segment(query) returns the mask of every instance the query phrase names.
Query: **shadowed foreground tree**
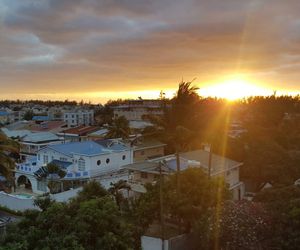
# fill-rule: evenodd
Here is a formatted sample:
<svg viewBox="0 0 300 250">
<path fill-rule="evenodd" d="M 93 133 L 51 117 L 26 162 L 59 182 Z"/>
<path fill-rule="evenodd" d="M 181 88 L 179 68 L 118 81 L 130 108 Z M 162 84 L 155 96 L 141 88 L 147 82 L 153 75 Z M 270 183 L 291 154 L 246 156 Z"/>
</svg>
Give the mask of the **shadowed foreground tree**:
<svg viewBox="0 0 300 250">
<path fill-rule="evenodd" d="M 18 154 L 19 152 L 19 144 L 16 142 L 10 139 L 4 134 L 0 131 L 0 174 L 8 179 L 12 179 L 12 171 L 15 167 L 15 163 L 14 159 L 9 155 L 11 154 Z"/>
<path fill-rule="evenodd" d="M 99 184 L 93 182 L 86 185 L 79 197 L 68 203 L 59 203 L 46 201 L 35 203 L 42 205 L 43 210 L 41 212 L 37 211 L 29 211 L 25 212 L 23 219 L 18 223 L 9 227 L 6 235 L 0 243 L 0 249 L 22 249 L 26 250 L 39 249 L 85 249 L 89 250 L 102 249 L 125 249 L 133 249 L 132 226 L 122 216 L 114 200 Z M 46 209 L 45 203 L 49 205 Z"/>
</svg>

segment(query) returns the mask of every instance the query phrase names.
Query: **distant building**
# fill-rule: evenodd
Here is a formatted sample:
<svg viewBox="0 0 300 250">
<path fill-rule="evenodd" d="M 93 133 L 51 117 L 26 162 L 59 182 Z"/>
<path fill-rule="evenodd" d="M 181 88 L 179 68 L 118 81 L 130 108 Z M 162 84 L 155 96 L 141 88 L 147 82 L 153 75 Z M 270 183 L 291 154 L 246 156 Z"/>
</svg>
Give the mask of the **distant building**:
<svg viewBox="0 0 300 250">
<path fill-rule="evenodd" d="M 12 112 L 9 112 L 5 110 L 0 110 L 0 125 L 4 125 L 10 123 L 14 121 L 14 117 Z"/>
<path fill-rule="evenodd" d="M 87 126 L 89 125 L 93 125 L 94 123 L 94 111 L 92 110 L 79 110 L 75 111 L 70 111 L 64 112 L 63 119 L 66 122 L 68 127 L 75 127 L 83 125 Z"/>
<path fill-rule="evenodd" d="M 76 142 L 88 140 L 88 135 L 100 129 L 96 126 L 89 126 L 81 125 L 81 126 L 69 128 L 64 130 L 57 134 L 65 139 L 64 140 L 64 141 L 69 142 Z"/>
<path fill-rule="evenodd" d="M 150 115 L 162 115 L 163 113 L 163 104 L 161 100 L 150 100 L 152 99 L 145 100 L 139 99 L 141 100 L 129 100 L 117 106 L 110 107 L 113 109 L 114 117 L 115 118 L 122 116 L 124 116 L 127 120 L 132 121 L 142 121 L 145 116 Z"/>
</svg>

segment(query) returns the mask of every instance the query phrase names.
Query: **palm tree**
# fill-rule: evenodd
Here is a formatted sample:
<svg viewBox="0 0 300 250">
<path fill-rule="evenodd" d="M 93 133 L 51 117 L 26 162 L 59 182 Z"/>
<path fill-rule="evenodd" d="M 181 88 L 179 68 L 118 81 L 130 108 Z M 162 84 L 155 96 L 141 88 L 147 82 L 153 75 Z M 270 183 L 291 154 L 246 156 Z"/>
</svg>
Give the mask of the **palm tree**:
<svg viewBox="0 0 300 250">
<path fill-rule="evenodd" d="M 12 154 L 18 154 L 20 148 L 18 143 L 8 138 L 4 133 L 0 131 L 0 175 L 4 176 L 6 178 L 11 180 L 12 178 L 12 172 L 15 166 L 15 162 L 11 156 L 9 155 Z"/>
<path fill-rule="evenodd" d="M 121 209 L 121 203 L 124 198 L 121 192 L 119 191 L 122 189 L 126 189 L 129 194 L 131 188 L 127 181 L 123 180 L 119 180 L 118 182 L 109 184 L 111 185 L 111 186 L 108 191 L 114 196 L 118 207 Z"/>
<path fill-rule="evenodd" d="M 112 126 L 109 127 L 109 130 L 106 136 L 106 138 L 120 138 L 125 139 L 129 137 L 130 133 L 129 121 L 123 116 L 121 116 L 113 120 Z"/>
<path fill-rule="evenodd" d="M 171 107 L 164 109 L 164 116 L 150 116 L 148 117 L 153 126 L 147 127 L 143 132 L 144 136 L 149 137 L 155 137 L 160 139 L 167 143 L 169 148 L 171 152 L 174 152 L 186 150 L 190 148 L 195 134 L 197 131 L 200 120 L 198 116 L 197 106 L 199 103 L 200 98 L 197 92 L 198 88 L 194 86 L 191 86 L 192 82 L 181 82 L 175 95 L 171 101 Z"/>
</svg>

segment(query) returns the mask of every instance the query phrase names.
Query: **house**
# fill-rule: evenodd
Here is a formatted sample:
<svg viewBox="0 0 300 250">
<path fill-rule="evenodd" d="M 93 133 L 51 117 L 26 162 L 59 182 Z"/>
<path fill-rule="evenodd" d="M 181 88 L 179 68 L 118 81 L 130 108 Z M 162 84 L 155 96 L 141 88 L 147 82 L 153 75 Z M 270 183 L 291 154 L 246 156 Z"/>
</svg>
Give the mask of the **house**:
<svg viewBox="0 0 300 250">
<path fill-rule="evenodd" d="M 7 111 L 8 110 L 0 110 L 0 125 L 4 125 L 12 122 L 14 118 L 13 119 L 13 115 L 12 113 Z"/>
<path fill-rule="evenodd" d="M 50 120 L 50 117 L 49 116 L 41 115 L 35 115 L 37 116 L 33 116 L 32 119 L 34 121 L 37 123 L 48 121 Z"/>
<path fill-rule="evenodd" d="M 61 121 L 46 121 L 36 124 L 37 123 L 31 124 L 28 127 L 29 130 L 33 132 L 48 132 L 55 133 L 55 134 L 60 132 L 64 130 L 67 126 L 65 122 Z"/>
<path fill-rule="evenodd" d="M 89 141 L 90 140 L 96 140 L 105 139 L 106 136 L 108 132 L 108 129 L 106 128 L 103 128 L 99 129 L 90 133 L 87 136 Z"/>
<path fill-rule="evenodd" d="M 89 126 L 81 125 L 81 126 L 69 128 L 64 130 L 59 133 L 58 134 L 58 135 L 63 137 L 65 141 L 72 141 L 70 142 L 83 141 L 88 140 L 88 136 L 89 134 L 97 131 L 98 129 L 99 131 L 99 127 L 95 126 Z"/>
<path fill-rule="evenodd" d="M 167 144 L 162 143 L 159 141 L 154 139 L 138 138 L 133 144 L 133 156 L 134 162 L 144 161 L 150 159 L 156 158 L 164 156 L 164 149 L 166 145 Z"/>
<path fill-rule="evenodd" d="M 119 171 L 123 165 L 131 164 L 133 161 L 132 149 L 121 142 L 116 140 L 104 140 L 95 142 L 97 141 L 74 142 L 54 145 L 50 145 L 38 151 L 36 158 L 32 158 L 25 163 L 21 164 L 18 164 L 15 175 L 16 179 L 16 185 L 18 186 L 22 183 L 27 183 L 29 191 L 36 193 L 43 193 L 48 191 L 46 175 L 47 177 L 47 164 L 52 163 L 56 165 L 66 173 L 65 177 L 62 180 L 62 190 L 66 190 L 83 185 L 86 182 L 91 179 L 97 179 L 102 176 L 114 173 Z"/>
<path fill-rule="evenodd" d="M 9 137 L 13 139 L 18 141 L 20 145 L 20 151 L 21 161 L 25 161 L 28 156 L 36 155 L 37 151 L 44 147 L 45 147 L 52 144 L 59 144 L 63 142 L 61 138 L 54 134 L 49 132 L 32 132 L 28 130 L 9 130 L 5 128 L 0 129 Z"/>
<path fill-rule="evenodd" d="M 112 106 L 111 108 L 113 109 L 114 117 L 115 118 L 122 116 L 124 116 L 127 120 L 132 121 L 143 121 L 143 118 L 148 115 L 161 115 L 163 114 L 162 101 L 160 100 L 155 99 L 155 100 L 150 99 L 146 100 L 140 99 L 138 100 L 129 100 L 117 106 Z"/>
<path fill-rule="evenodd" d="M 129 179 L 132 184 L 132 189 L 138 193 L 143 192 L 146 190 L 142 186 L 147 183 L 154 183 L 160 175 L 160 162 L 164 161 L 163 170 L 164 174 L 169 175 L 175 173 L 177 164 L 175 154 L 166 156 L 146 161 L 137 162 L 123 167 L 129 170 L 130 174 Z M 212 154 L 211 163 L 211 177 L 223 177 L 228 185 L 234 200 L 241 200 L 244 194 L 244 185 L 239 178 L 239 169 L 243 164 L 215 154 Z M 181 171 L 190 167 L 201 167 L 207 174 L 208 172 L 209 152 L 202 150 L 197 150 L 180 154 L 180 165 Z"/>
<path fill-rule="evenodd" d="M 22 159 L 24 160 L 29 155 L 36 155 L 39 150 L 50 145 L 56 144 L 60 144 L 63 142 L 61 138 L 54 134 L 49 132 L 37 132 L 33 133 L 31 132 L 19 139 L 19 142 L 21 146 L 20 154 Z"/>
<path fill-rule="evenodd" d="M 88 126 L 89 125 L 93 125 L 94 123 L 94 111 L 92 110 L 75 110 L 73 111 L 68 111 L 64 112 L 63 116 L 63 120 L 67 123 L 68 127 L 76 127 L 82 125 Z"/>
</svg>

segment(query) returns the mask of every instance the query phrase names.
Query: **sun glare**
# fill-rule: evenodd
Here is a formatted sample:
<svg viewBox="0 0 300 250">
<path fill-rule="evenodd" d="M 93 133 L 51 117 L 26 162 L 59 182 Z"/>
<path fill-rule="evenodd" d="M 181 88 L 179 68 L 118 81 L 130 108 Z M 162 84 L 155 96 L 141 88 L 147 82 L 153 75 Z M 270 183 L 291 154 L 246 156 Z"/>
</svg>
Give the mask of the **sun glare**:
<svg viewBox="0 0 300 250">
<path fill-rule="evenodd" d="M 233 78 L 224 81 L 221 83 L 213 85 L 208 86 L 201 89 L 200 90 L 201 93 L 206 96 L 210 96 L 228 99 L 229 100 L 234 100 L 254 95 L 268 95 L 269 93 L 265 90 L 255 85 L 244 79 L 240 78 Z"/>
</svg>

